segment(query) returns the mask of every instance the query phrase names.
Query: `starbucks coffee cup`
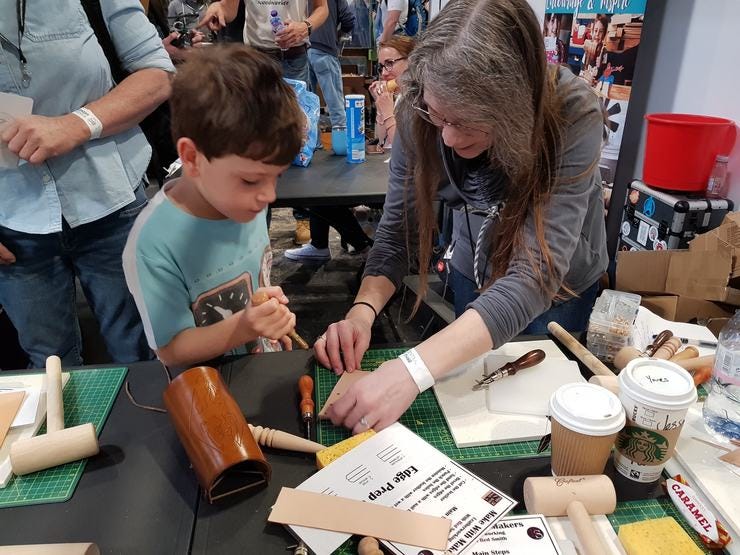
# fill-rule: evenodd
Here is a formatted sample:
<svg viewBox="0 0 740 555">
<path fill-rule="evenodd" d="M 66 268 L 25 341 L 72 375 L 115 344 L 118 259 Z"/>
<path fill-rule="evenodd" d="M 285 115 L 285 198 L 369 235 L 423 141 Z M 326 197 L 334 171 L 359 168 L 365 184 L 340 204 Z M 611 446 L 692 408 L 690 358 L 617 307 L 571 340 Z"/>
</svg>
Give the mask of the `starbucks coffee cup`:
<svg viewBox="0 0 740 555">
<path fill-rule="evenodd" d="M 552 469 L 553 474 L 557 476 L 590 475 L 602 474 L 617 434 L 625 424 L 625 414 L 619 399 L 615 394 L 600 386 L 588 383 L 573 383 L 560 386 L 550 398 Z"/>
<path fill-rule="evenodd" d="M 626 477 L 637 482 L 648 483 L 658 480 L 665 465 L 672 455 L 688 409 L 697 399 L 697 393 L 691 374 L 676 364 L 668 361 L 642 358 L 631 361 L 619 374 L 620 398 L 625 410 L 627 423 L 618 436 L 614 460 L 616 469 Z"/>
</svg>

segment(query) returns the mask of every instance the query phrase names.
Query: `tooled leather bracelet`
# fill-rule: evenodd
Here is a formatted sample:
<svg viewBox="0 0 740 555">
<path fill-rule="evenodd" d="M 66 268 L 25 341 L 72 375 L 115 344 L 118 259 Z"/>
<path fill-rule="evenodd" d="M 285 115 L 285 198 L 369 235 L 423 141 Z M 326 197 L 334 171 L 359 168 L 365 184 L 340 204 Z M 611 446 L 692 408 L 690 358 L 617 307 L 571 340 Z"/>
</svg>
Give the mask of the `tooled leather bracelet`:
<svg viewBox="0 0 740 555">
<path fill-rule="evenodd" d="M 358 305 L 363 305 L 368 307 L 373 311 L 375 319 L 379 318 L 378 317 L 378 312 L 374 307 L 373 305 L 368 302 L 364 301 L 356 301 L 352 304 L 351 308 Z"/>
</svg>

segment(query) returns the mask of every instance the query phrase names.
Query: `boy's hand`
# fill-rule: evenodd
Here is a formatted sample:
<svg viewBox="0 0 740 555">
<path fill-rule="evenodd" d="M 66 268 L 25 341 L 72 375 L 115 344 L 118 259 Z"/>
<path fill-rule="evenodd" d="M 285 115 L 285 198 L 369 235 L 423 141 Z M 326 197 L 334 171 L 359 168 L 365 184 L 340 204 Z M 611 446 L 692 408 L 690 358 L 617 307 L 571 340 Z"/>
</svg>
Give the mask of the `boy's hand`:
<svg viewBox="0 0 740 555">
<path fill-rule="evenodd" d="M 252 297 L 263 298 L 267 296 L 267 300 L 256 306 L 251 301 L 241 313 L 241 317 L 246 335 L 251 340 L 261 336 L 273 340 L 280 340 L 295 328 L 296 317 L 287 307 L 288 300 L 280 287 L 266 287 L 256 290 Z"/>
</svg>

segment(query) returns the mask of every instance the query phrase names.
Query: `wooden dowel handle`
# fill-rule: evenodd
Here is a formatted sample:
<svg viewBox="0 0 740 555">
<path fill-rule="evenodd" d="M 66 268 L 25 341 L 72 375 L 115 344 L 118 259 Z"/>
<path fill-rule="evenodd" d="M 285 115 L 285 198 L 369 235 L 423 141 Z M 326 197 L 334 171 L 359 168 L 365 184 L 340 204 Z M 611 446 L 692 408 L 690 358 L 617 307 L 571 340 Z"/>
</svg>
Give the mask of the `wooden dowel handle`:
<svg viewBox="0 0 740 555">
<path fill-rule="evenodd" d="M 61 361 L 58 356 L 49 356 L 46 361 L 46 371 L 47 393 L 46 399 L 47 409 L 47 433 L 55 432 L 64 429 L 64 412 L 62 388 L 62 373 Z"/>
<path fill-rule="evenodd" d="M 585 555 L 603 555 L 611 552 L 594 526 L 590 516 L 582 502 L 576 500 L 569 503 L 567 510 L 567 514 L 572 525 L 575 530 L 583 550 L 579 551 Z"/>
<path fill-rule="evenodd" d="M 687 370 L 696 370 L 703 367 L 707 366 L 712 367 L 714 366 L 715 358 L 714 354 L 705 356 L 694 358 L 675 361 L 675 365 L 676 364 Z"/>
<path fill-rule="evenodd" d="M 596 375 L 612 376 L 615 374 L 608 368 L 594 355 L 582 345 L 568 332 L 561 326 L 555 322 L 551 322 L 546 326 L 550 332 L 557 339 L 588 368 Z"/>
</svg>

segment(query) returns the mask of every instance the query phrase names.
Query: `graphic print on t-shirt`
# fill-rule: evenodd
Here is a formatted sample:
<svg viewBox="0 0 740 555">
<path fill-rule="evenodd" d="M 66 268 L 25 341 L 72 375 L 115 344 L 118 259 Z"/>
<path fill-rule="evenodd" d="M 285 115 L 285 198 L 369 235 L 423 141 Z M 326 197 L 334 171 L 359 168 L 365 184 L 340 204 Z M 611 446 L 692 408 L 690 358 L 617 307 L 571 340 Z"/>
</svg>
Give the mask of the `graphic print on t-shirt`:
<svg viewBox="0 0 740 555">
<path fill-rule="evenodd" d="M 246 272 L 232 280 L 203 293 L 193 303 L 191 309 L 198 327 L 207 326 L 221 321 L 241 310 L 247 305 L 253 292 L 252 279 L 250 273 Z"/>
</svg>

